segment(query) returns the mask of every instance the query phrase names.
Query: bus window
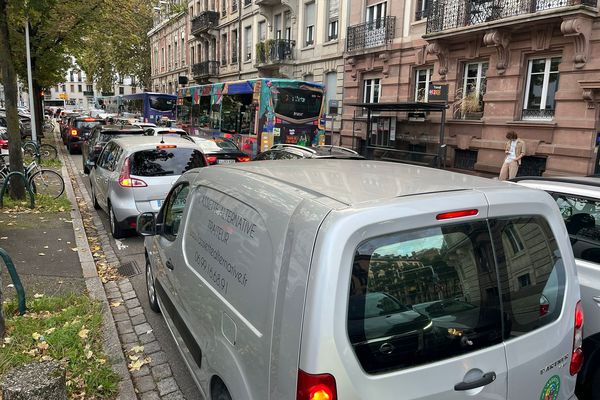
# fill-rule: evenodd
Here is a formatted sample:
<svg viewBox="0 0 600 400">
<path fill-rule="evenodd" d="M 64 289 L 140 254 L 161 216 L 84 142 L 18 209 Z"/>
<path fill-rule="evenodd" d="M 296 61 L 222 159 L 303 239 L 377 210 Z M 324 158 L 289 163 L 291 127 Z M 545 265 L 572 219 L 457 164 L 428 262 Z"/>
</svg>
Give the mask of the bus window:
<svg viewBox="0 0 600 400">
<path fill-rule="evenodd" d="M 250 133 L 250 120 L 252 100 L 252 94 L 239 94 L 237 95 L 224 95 L 223 97 L 221 109 L 221 131 L 226 132 L 246 134 Z"/>
<path fill-rule="evenodd" d="M 285 118 L 300 120 L 307 119 L 313 119 L 319 117 L 323 100 L 323 93 L 321 92 L 308 89 L 294 88 L 278 88 L 279 93 L 277 97 L 275 108 L 275 113 Z"/>
<path fill-rule="evenodd" d="M 193 127 L 205 128 L 209 127 L 210 121 L 210 103 L 211 99 L 210 96 L 201 96 L 200 99 L 200 104 L 194 104 L 192 107 L 192 123 Z"/>
<path fill-rule="evenodd" d="M 163 96 L 154 95 L 150 95 L 149 100 L 150 108 L 157 111 L 172 111 L 175 106 L 175 99 L 170 98 Z"/>
<path fill-rule="evenodd" d="M 192 105 L 192 96 L 188 96 L 182 98 L 183 105 L 177 105 L 177 115 L 178 121 L 182 124 L 189 125 L 191 121 L 190 119 L 191 115 L 190 113 Z"/>
</svg>

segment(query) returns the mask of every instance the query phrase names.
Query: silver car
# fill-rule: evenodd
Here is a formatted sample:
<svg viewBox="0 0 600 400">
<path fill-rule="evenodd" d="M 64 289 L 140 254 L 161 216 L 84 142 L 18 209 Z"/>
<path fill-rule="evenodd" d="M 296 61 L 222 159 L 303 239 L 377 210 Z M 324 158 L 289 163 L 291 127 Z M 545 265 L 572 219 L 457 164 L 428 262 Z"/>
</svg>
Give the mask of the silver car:
<svg viewBox="0 0 600 400">
<path fill-rule="evenodd" d="M 194 168 L 206 166 L 206 160 L 198 145 L 187 140 L 175 137 L 139 136 L 113 139 L 106 144 L 90 174 L 90 179 L 93 202 L 96 209 L 103 208 L 109 215 L 112 236 L 119 239 L 136 228 L 136 217 L 143 212 L 158 212 L 173 183 L 186 171 Z"/>
</svg>

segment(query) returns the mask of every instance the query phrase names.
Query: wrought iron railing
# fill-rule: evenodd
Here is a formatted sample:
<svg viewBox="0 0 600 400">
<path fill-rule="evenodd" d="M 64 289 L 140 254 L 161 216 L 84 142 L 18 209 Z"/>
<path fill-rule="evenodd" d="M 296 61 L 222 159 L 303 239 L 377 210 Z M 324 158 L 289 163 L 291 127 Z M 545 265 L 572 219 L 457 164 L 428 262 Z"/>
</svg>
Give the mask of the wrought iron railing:
<svg viewBox="0 0 600 400">
<path fill-rule="evenodd" d="M 199 15 L 192 19 L 191 33 L 194 34 L 205 32 L 212 28 L 216 27 L 218 25 L 220 16 L 219 12 L 211 11 L 202 11 Z"/>
<path fill-rule="evenodd" d="M 257 45 L 257 52 L 256 56 L 257 64 L 261 64 L 278 63 L 294 59 L 293 53 L 293 49 L 295 46 L 295 41 L 287 39 L 277 39 L 273 40 L 268 40 Z"/>
<path fill-rule="evenodd" d="M 580 5 L 593 7 L 597 6 L 598 0 L 433 0 L 427 16 L 427 33 L 433 33 L 455 28 L 465 27 L 498 20 L 510 17 L 534 13 L 539 11 Z"/>
<path fill-rule="evenodd" d="M 522 109 L 522 120 L 552 120 L 555 113 L 555 109 L 545 109 L 543 110 L 539 109 Z"/>
<path fill-rule="evenodd" d="M 206 61 L 197 63 L 192 66 L 192 72 L 195 78 L 205 78 L 215 76 L 217 76 L 219 72 L 219 68 L 220 64 L 218 61 Z"/>
<path fill-rule="evenodd" d="M 347 40 L 346 47 L 347 51 L 355 51 L 380 46 L 388 43 L 395 37 L 395 17 L 391 16 L 353 26 L 347 27 Z"/>
</svg>

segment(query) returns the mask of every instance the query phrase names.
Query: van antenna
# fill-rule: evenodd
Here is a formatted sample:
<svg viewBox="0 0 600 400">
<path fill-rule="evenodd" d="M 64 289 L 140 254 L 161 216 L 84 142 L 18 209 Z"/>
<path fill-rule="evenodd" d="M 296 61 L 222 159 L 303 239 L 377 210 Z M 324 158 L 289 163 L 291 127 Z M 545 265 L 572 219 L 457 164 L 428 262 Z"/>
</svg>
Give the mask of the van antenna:
<svg viewBox="0 0 600 400">
<path fill-rule="evenodd" d="M 160 143 L 162 144 L 166 143 L 164 141 L 164 133 L 163 131 L 161 135 L 161 139 Z"/>
</svg>

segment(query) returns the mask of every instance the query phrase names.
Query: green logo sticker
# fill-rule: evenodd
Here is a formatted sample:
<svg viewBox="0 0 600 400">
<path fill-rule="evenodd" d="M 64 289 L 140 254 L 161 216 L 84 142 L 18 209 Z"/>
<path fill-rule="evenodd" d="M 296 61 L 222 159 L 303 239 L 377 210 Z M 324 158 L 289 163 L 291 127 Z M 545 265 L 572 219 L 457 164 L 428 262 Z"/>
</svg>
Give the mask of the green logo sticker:
<svg viewBox="0 0 600 400">
<path fill-rule="evenodd" d="M 540 400 L 557 400 L 559 395 L 560 383 L 560 379 L 558 375 L 554 375 L 545 384 L 540 397 Z"/>
</svg>

